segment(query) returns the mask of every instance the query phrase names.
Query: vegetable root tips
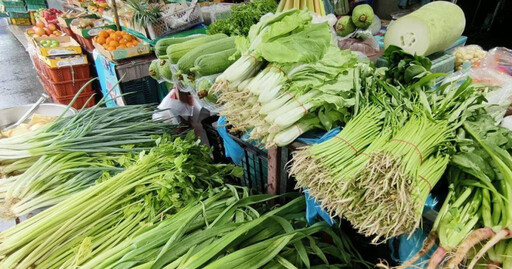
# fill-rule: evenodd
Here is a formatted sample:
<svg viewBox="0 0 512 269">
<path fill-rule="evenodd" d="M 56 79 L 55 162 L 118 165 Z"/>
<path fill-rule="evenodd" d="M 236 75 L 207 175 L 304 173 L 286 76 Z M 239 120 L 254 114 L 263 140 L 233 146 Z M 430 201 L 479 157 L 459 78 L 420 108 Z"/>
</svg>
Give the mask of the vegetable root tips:
<svg viewBox="0 0 512 269">
<path fill-rule="evenodd" d="M 508 229 L 504 229 L 494 235 L 480 250 L 475 256 L 468 267 L 468 269 L 472 269 L 476 266 L 478 261 L 484 256 L 487 251 L 502 240 L 508 237 L 510 237 L 511 233 Z"/>
<path fill-rule="evenodd" d="M 418 260 L 425 255 L 430 251 L 434 245 L 437 239 L 437 234 L 433 232 L 432 231 L 424 241 L 422 248 L 418 253 L 406 262 L 395 268 L 398 269 L 405 269 L 410 267 Z"/>
<path fill-rule="evenodd" d="M 438 266 L 446 256 L 447 252 L 443 247 L 439 247 L 434 253 L 430 259 L 427 269 L 437 269 Z"/>
<path fill-rule="evenodd" d="M 501 268 L 501 264 L 502 265 L 500 262 L 496 261 L 492 261 L 486 268 L 487 269 L 497 269 Z"/>
<path fill-rule="evenodd" d="M 458 268 L 458 266 L 463 260 L 466 256 L 470 249 L 471 249 L 477 244 L 494 236 L 496 236 L 494 232 L 491 228 L 485 227 L 487 228 L 481 228 L 474 231 L 469 235 L 467 237 L 457 250 L 457 251 L 445 268 L 449 269 L 453 269 Z"/>
</svg>

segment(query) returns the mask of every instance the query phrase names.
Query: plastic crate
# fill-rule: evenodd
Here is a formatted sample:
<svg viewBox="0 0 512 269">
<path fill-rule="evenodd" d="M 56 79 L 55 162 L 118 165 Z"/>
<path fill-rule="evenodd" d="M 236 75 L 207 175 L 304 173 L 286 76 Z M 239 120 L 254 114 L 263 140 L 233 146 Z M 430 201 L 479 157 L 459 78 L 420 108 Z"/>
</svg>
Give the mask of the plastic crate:
<svg viewBox="0 0 512 269">
<path fill-rule="evenodd" d="M 47 80 L 44 76 L 39 76 L 38 78 L 44 89 L 46 93 L 50 95 L 53 101 L 57 103 L 66 105 L 70 104 L 73 99 L 78 91 L 71 95 L 57 95 L 53 90 L 51 82 Z M 79 96 L 75 101 L 72 106 L 76 109 L 81 109 L 85 107 L 93 107 L 96 103 L 94 98 L 88 99 L 96 93 L 90 89 L 85 89 Z"/>
<path fill-rule="evenodd" d="M 203 19 L 201 9 L 198 3 L 182 3 L 190 6 L 178 12 L 172 14 L 168 14 L 171 7 L 169 4 L 164 9 L 162 13 L 167 14 L 159 18 L 157 22 L 149 24 L 147 28 L 149 36 L 152 39 L 183 31 L 199 24 L 203 23 Z"/>
<path fill-rule="evenodd" d="M 241 163 L 245 175 L 236 183 L 250 188 L 258 192 L 263 193 L 269 192 L 272 188 L 274 193 L 283 193 L 293 191 L 294 186 L 293 179 L 289 178 L 286 171 L 286 164 L 291 158 L 291 149 L 287 147 L 282 147 L 267 151 L 247 141 L 242 140 L 236 135 L 230 134 L 230 137 L 243 149 L 244 153 Z M 226 157 L 224 143 L 222 138 L 217 131 L 217 116 L 212 116 L 202 121 L 202 126 L 205 131 L 209 144 L 212 148 L 212 156 L 215 162 L 224 163 L 231 163 L 230 159 Z M 275 177 L 275 182 L 271 183 L 272 178 Z M 275 184 L 275 186 L 269 188 L 271 184 Z M 278 164 L 274 167 L 271 163 Z"/>
<path fill-rule="evenodd" d="M 75 35 L 77 41 L 81 46 L 81 47 L 89 52 L 92 52 L 95 48 L 92 41 L 92 38 L 87 38 L 77 35 Z"/>
<path fill-rule="evenodd" d="M 0 1 L 1 4 L 6 8 L 14 8 L 25 7 L 25 2 L 23 1 Z"/>
<path fill-rule="evenodd" d="M 4 8 L 6 9 L 4 10 L 10 14 L 11 13 L 17 12 L 18 13 L 23 13 L 27 12 L 27 9 L 24 5 L 23 7 L 18 7 L 8 8 Z"/>
<path fill-rule="evenodd" d="M 46 4 L 28 4 L 27 2 L 27 10 L 32 11 L 38 10 L 41 9 L 47 8 Z"/>
<path fill-rule="evenodd" d="M 127 82 L 120 83 L 121 94 L 125 94 L 122 98 L 125 105 L 147 104 L 159 102 L 158 91 L 158 82 L 150 77 L 146 77 L 138 79 Z"/>
<path fill-rule="evenodd" d="M 15 25 L 24 26 L 28 26 L 32 25 L 30 19 L 31 18 L 10 18 L 11 22 L 11 24 Z"/>
<path fill-rule="evenodd" d="M 91 80 L 91 78 L 80 79 L 70 80 L 71 81 L 56 82 L 49 80 L 45 75 L 40 73 L 41 80 L 43 81 L 43 86 L 45 86 L 45 90 L 50 93 L 54 97 L 63 98 L 75 95 L 87 82 Z M 84 92 L 92 92 L 92 84 L 90 83 L 85 88 Z"/>
<path fill-rule="evenodd" d="M 77 65 L 63 67 L 57 68 L 53 68 L 49 66 L 45 63 L 38 59 L 39 65 L 35 67 L 38 71 L 43 73 L 46 78 L 53 82 L 62 82 L 80 80 L 84 79 L 88 79 L 91 77 L 89 64 Z"/>
<path fill-rule="evenodd" d="M 96 104 L 95 99 L 90 97 L 94 95 L 94 92 L 90 91 L 83 91 L 78 97 L 72 105 L 73 108 L 77 109 L 88 108 L 93 106 Z M 72 101 L 75 96 L 74 95 L 70 96 L 66 96 L 62 97 L 54 96 L 50 94 L 52 98 L 55 102 L 60 104 L 67 105 Z"/>
<path fill-rule="evenodd" d="M 25 3 L 28 5 L 46 5 L 46 0 L 25 0 Z"/>
<path fill-rule="evenodd" d="M 59 25 L 59 26 L 61 30 L 61 32 L 62 32 L 76 40 L 78 40 L 77 36 L 76 35 L 71 29 L 70 27 L 62 26 L 64 25 Z"/>
<path fill-rule="evenodd" d="M 143 78 L 148 76 L 148 71 L 151 64 L 152 60 L 154 60 L 154 56 L 149 57 L 139 58 L 138 59 L 122 60 L 118 61 L 116 65 L 116 72 L 119 78 L 123 77 L 122 82 L 127 82 Z"/>
<path fill-rule="evenodd" d="M 9 15 L 10 18 L 28 18 L 30 21 L 30 13 L 26 12 L 10 12 Z"/>
</svg>

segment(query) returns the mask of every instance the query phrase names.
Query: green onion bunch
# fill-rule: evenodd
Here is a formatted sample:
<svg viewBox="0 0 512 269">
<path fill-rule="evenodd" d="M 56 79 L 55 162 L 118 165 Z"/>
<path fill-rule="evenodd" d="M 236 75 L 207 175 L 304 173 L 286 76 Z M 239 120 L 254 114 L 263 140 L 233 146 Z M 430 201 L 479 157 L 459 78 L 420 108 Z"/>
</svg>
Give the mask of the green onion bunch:
<svg viewBox="0 0 512 269">
<path fill-rule="evenodd" d="M 132 149 L 121 147 L 124 145 L 150 143 L 155 142 L 151 135 L 157 135 L 172 131 L 173 126 L 152 119 L 155 105 L 140 105 L 109 108 L 101 107 L 97 105 L 92 108 L 82 110 L 72 117 L 62 117 L 40 129 L 18 136 L 0 140 L 0 162 L 50 154 L 54 154 L 66 152 L 85 152 L 89 153 L 100 152 L 123 152 L 132 151 Z"/>
<path fill-rule="evenodd" d="M 148 226 L 157 223 L 177 213 L 191 202 L 204 195 L 208 195 L 208 190 L 213 190 L 216 186 L 221 185 L 226 177 L 231 175 L 240 176 L 241 170 L 230 165 L 212 164 L 209 148 L 202 146 L 195 139 L 193 133 L 189 133 L 186 137 L 174 139 L 167 134 L 156 139 L 156 146 L 150 150 L 141 152 L 137 162 L 111 178 L 75 194 L 51 208 L 42 212 L 18 225 L 0 233 L 0 267 L 5 268 L 69 268 L 87 261 L 97 255 L 116 246 Z"/>
</svg>

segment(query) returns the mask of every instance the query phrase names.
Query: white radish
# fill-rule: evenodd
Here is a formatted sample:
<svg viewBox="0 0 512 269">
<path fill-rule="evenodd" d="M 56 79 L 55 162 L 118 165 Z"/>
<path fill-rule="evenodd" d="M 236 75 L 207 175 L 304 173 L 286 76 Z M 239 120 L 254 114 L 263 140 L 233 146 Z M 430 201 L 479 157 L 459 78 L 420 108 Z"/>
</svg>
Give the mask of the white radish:
<svg viewBox="0 0 512 269">
<path fill-rule="evenodd" d="M 399 46 L 408 53 L 426 56 L 436 52 L 442 51 L 452 45 L 463 33 L 465 26 L 465 15 L 461 8 L 455 4 L 444 1 L 436 1 L 425 5 L 419 9 L 393 22 L 388 28 L 384 40 L 385 48 L 391 45 Z"/>
</svg>

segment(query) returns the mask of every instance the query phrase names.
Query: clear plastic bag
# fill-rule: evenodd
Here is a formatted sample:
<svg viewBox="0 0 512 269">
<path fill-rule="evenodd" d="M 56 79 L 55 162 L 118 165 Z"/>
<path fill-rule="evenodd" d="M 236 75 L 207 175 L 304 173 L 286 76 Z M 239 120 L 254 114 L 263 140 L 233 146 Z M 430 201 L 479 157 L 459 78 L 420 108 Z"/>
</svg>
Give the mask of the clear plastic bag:
<svg viewBox="0 0 512 269">
<path fill-rule="evenodd" d="M 375 38 L 369 30 L 357 30 L 353 33 L 346 37 L 338 37 L 338 47 L 341 49 L 346 49 L 363 53 L 365 55 L 373 61 L 375 61 L 380 55 L 380 48 L 379 44 Z"/>
<path fill-rule="evenodd" d="M 201 106 L 208 110 L 212 114 L 218 114 L 222 107 L 222 106 L 217 104 L 215 98 L 211 99 L 207 97 L 209 93 L 208 91 L 210 87 L 214 84 L 215 80 L 221 73 L 212 75 L 205 76 L 198 78 L 195 82 L 195 86 L 192 90 L 193 94 L 198 97 L 197 100 Z"/>
<path fill-rule="evenodd" d="M 459 70 L 463 69 L 463 65 L 467 62 L 471 63 L 471 65 L 476 66 L 480 65 L 480 61 L 485 57 L 487 52 L 483 50 L 480 46 L 476 45 L 467 45 L 469 46 L 464 46 L 455 48 L 453 54 L 455 57 L 455 70 Z"/>
</svg>

